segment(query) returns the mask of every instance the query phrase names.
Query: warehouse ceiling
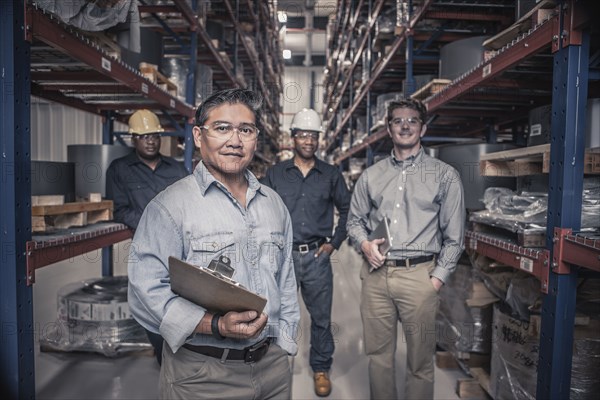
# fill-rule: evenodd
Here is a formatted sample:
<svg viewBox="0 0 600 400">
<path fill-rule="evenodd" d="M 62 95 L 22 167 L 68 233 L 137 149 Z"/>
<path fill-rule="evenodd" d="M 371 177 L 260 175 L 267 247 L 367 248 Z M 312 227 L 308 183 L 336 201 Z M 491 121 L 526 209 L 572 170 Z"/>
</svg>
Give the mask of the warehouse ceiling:
<svg viewBox="0 0 600 400">
<path fill-rule="evenodd" d="M 288 50 L 290 58 L 285 59 L 285 65 L 325 66 L 325 57 L 327 45 L 326 28 L 330 15 L 336 12 L 337 0 L 279 0 L 276 5 L 280 18 L 283 50 Z"/>
</svg>

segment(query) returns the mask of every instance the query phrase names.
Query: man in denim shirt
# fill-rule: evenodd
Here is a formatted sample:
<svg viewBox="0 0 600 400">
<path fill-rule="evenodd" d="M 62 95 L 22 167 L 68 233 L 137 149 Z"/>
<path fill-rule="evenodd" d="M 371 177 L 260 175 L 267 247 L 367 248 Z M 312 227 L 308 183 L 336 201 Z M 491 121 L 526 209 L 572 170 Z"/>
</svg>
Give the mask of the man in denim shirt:
<svg viewBox="0 0 600 400">
<path fill-rule="evenodd" d="M 334 341 L 331 331 L 331 315 L 333 291 L 333 275 L 330 257 L 332 252 L 338 248 L 346 238 L 346 221 L 349 207 L 350 195 L 342 175 L 337 168 L 318 159 L 315 155 L 318 148 L 318 140 L 321 129 L 321 121 L 317 112 L 311 109 L 303 109 L 294 116 L 291 126 L 295 155 L 292 159 L 281 162 L 268 170 L 263 182 L 279 194 L 288 208 L 293 222 L 294 236 L 293 255 L 296 278 L 311 319 L 310 353 L 309 360 L 312 369 L 315 393 L 319 396 L 329 396 L 331 389 L 329 371 L 333 361 Z M 341 215 L 334 233 L 334 206 Z"/>
<path fill-rule="evenodd" d="M 427 131 L 425 106 L 417 100 L 406 99 L 389 104 L 387 114 L 387 128 L 394 147 L 390 155 L 364 171 L 355 186 L 348 218 L 348 233 L 365 259 L 360 275 L 362 281 L 361 314 L 363 322 L 365 350 L 369 358 L 370 394 L 372 399 L 432 399 L 434 394 L 434 371 L 433 358 L 436 346 L 435 320 L 439 299 L 438 292 L 455 268 L 464 247 L 465 210 L 463 189 L 460 177 L 454 168 L 426 154 L 421 145 L 421 138 Z M 399 319 L 401 322 L 407 349 L 407 362 L 404 395 L 398 395 L 394 360 Z M 385 217 L 389 220 L 391 249 L 384 255 L 379 250 L 386 238 L 370 238 L 369 233 L 376 229 Z"/>
<path fill-rule="evenodd" d="M 193 398 L 197 399 L 290 398 L 292 377 L 287 355 L 296 355 L 297 346 L 295 341 L 299 312 L 291 253 L 292 233 L 291 218 L 280 197 L 271 189 L 261 185 L 253 174 L 246 169 L 251 161 L 257 146 L 258 129 L 256 123 L 263 99 L 250 90 L 232 89 L 219 92 L 206 99 L 196 112 L 196 125 L 193 130 L 195 144 L 200 148 L 202 160 L 191 175 L 179 181 L 153 199 L 144 211 L 133 241 L 129 264 L 129 306 L 136 320 L 147 329 L 161 334 L 168 346 L 164 346 L 159 383 L 159 397 L 174 399 Z M 195 265 L 207 266 L 211 260 L 225 254 L 235 270 L 232 278 L 248 289 L 268 299 L 263 315 L 257 315 L 256 311 L 229 312 L 221 317 L 171 292 L 167 257 L 174 256 Z"/>
</svg>

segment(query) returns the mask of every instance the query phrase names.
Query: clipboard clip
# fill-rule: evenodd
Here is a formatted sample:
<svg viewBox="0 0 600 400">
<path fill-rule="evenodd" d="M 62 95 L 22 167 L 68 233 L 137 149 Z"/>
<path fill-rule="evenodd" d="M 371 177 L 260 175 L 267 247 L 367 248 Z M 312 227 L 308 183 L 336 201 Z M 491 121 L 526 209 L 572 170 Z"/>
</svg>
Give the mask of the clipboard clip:
<svg viewBox="0 0 600 400">
<path fill-rule="evenodd" d="M 222 255 L 217 257 L 216 257 L 209 263 L 208 267 L 200 267 L 208 272 L 213 275 L 217 277 L 227 281 L 236 286 L 244 288 L 245 287 L 238 282 L 232 279 L 235 269 L 231 265 L 231 261 L 229 257 Z"/>
<path fill-rule="evenodd" d="M 212 259 L 207 268 L 207 269 L 221 275 L 222 276 L 231 279 L 235 271 L 235 270 L 231 265 L 231 260 L 226 256 L 222 255 Z"/>
</svg>

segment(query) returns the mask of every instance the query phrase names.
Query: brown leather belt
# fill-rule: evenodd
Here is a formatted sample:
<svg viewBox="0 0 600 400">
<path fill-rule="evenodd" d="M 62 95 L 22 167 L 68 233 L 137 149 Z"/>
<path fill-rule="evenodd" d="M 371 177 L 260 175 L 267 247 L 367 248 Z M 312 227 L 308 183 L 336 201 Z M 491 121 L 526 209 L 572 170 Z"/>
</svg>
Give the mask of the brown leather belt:
<svg viewBox="0 0 600 400">
<path fill-rule="evenodd" d="M 189 344 L 184 344 L 183 347 L 188 350 L 210 357 L 221 359 L 221 361 L 232 360 L 244 361 L 247 363 L 252 363 L 260 361 L 266 354 L 270 345 L 274 340 L 271 338 L 267 338 L 251 346 L 241 349 L 232 349 L 209 346 L 197 346 Z"/>
<path fill-rule="evenodd" d="M 435 258 L 432 254 L 428 256 L 423 256 L 412 258 L 403 259 L 389 260 L 385 260 L 385 265 L 389 267 L 398 267 L 409 268 L 419 264 L 431 261 Z"/>
</svg>

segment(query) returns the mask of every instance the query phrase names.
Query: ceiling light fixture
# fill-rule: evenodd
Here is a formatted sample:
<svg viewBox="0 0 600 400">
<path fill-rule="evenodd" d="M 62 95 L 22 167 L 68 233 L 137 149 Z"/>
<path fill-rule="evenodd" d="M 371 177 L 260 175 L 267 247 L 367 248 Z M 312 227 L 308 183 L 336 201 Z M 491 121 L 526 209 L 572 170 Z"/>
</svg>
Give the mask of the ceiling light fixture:
<svg viewBox="0 0 600 400">
<path fill-rule="evenodd" d="M 286 23 L 287 21 L 287 15 L 285 11 L 279 11 L 277 12 L 278 20 L 281 23 Z"/>
</svg>

